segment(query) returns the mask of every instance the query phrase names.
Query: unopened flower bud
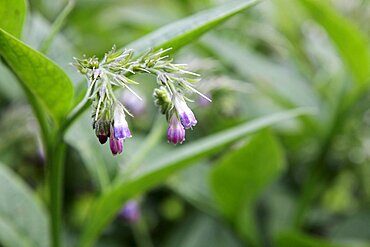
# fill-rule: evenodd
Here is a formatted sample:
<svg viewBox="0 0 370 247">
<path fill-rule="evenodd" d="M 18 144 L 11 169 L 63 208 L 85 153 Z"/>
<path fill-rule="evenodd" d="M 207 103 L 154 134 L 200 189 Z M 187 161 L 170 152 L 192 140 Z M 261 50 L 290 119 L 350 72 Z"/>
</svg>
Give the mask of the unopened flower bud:
<svg viewBox="0 0 370 247">
<path fill-rule="evenodd" d="M 173 114 L 170 120 L 169 125 L 167 132 L 167 135 L 168 141 L 174 144 L 182 143 L 185 139 L 185 130 L 183 126 L 180 121 L 176 115 L 177 114 Z"/>
<path fill-rule="evenodd" d="M 95 131 L 96 135 L 98 138 L 100 143 L 102 144 L 106 143 L 107 140 L 110 134 L 110 125 L 109 121 L 100 119 L 95 122 Z"/>
<path fill-rule="evenodd" d="M 110 138 L 110 148 L 113 155 L 116 155 L 122 153 L 123 149 L 123 139 L 116 139 L 113 134 L 113 132 L 111 129 Z"/>
</svg>

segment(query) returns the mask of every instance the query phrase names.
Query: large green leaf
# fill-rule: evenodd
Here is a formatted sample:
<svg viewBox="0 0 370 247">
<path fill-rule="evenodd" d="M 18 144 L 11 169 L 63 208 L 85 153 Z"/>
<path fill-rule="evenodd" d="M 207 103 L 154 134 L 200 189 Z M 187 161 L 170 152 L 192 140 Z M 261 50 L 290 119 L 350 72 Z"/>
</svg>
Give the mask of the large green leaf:
<svg viewBox="0 0 370 247">
<path fill-rule="evenodd" d="M 155 49 L 172 47 L 175 50 L 189 43 L 229 18 L 242 11 L 257 4 L 260 0 L 244 0 L 240 1 L 232 1 L 208 10 L 203 11 L 173 23 L 167 25 L 145 36 L 140 39 L 129 44 L 125 47 L 134 49 L 136 52 L 140 53 L 150 48 Z"/>
<path fill-rule="evenodd" d="M 218 150 L 222 147 L 246 135 L 271 125 L 278 122 L 296 117 L 300 115 L 311 113 L 306 109 L 301 108 L 274 114 L 254 120 L 238 126 L 213 135 L 179 148 L 176 151 L 170 152 L 158 160 L 153 160 L 149 163 L 144 163 L 138 171 L 131 177 L 120 181 L 106 193 L 96 200 L 89 214 L 90 216 L 87 220 L 85 227 L 83 231 L 79 246 L 84 247 L 92 246 L 105 226 L 111 221 L 125 202 L 132 197 L 147 190 L 160 183 L 172 174 L 177 171 L 192 164 L 196 160 Z"/>
<path fill-rule="evenodd" d="M 73 95 L 73 88 L 70 80 L 60 67 L 42 54 L 26 45 L 4 30 L 0 29 L 0 54 L 12 69 L 15 74 L 20 78 L 22 82 L 43 105 L 47 111 L 55 120 L 59 120 L 66 115 L 71 106 Z"/>
<path fill-rule="evenodd" d="M 254 137 L 242 147 L 235 151 L 230 153 L 221 160 L 219 164 L 215 166 L 211 174 L 210 179 L 216 201 L 222 214 L 230 221 L 234 223 L 238 230 L 251 241 L 256 242 L 256 236 L 258 236 L 256 229 L 256 223 L 254 219 L 255 205 L 257 200 L 263 191 L 282 171 L 284 167 L 283 156 L 280 148 L 274 137 L 267 131 L 263 131 Z"/>
<path fill-rule="evenodd" d="M 44 209 L 37 200 L 33 197 L 32 192 L 17 176 L 3 165 L 0 164 L 0 243 L 6 247 L 50 247 L 48 227 L 48 220 Z"/>
<path fill-rule="evenodd" d="M 13 35 L 19 38 L 21 35 L 26 15 L 26 1 L 24 0 L 2 0 L 0 3 L 0 28 L 1 28 L 7 31 Z"/>
<path fill-rule="evenodd" d="M 353 24 L 347 19 L 338 14 L 331 5 L 327 1 L 317 0 L 303 0 L 299 1 L 307 10 L 310 15 L 320 24 L 324 27 L 329 36 L 336 46 L 344 61 L 349 68 L 357 82 L 361 85 L 363 85 L 370 82 L 370 54 L 367 40 L 365 35 Z"/>
</svg>

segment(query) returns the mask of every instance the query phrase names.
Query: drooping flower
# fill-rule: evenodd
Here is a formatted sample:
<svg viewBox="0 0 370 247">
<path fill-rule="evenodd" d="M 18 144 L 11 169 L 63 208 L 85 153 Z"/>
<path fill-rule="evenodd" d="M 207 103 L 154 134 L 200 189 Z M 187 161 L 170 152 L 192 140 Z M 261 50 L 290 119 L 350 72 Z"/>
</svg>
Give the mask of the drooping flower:
<svg viewBox="0 0 370 247">
<path fill-rule="evenodd" d="M 175 113 L 171 117 L 169 124 L 168 130 L 167 131 L 167 135 L 168 141 L 174 144 L 182 143 L 185 139 L 185 130 L 183 126 Z"/>
<path fill-rule="evenodd" d="M 192 127 L 196 125 L 197 123 L 197 121 L 194 114 L 190 108 L 188 106 L 182 96 L 178 95 L 176 95 L 174 101 L 174 105 L 178 114 L 180 118 L 181 123 L 183 126 L 183 127 L 187 129 Z"/>
<path fill-rule="evenodd" d="M 132 136 L 127 122 L 125 118 L 125 114 L 122 106 L 120 105 L 116 105 L 114 110 L 113 123 L 113 130 L 115 139 L 122 139 L 131 138 Z"/>
<path fill-rule="evenodd" d="M 123 139 L 117 139 L 114 137 L 113 130 L 111 130 L 110 137 L 110 148 L 113 155 L 116 155 L 122 153 L 123 149 Z"/>
<path fill-rule="evenodd" d="M 107 140 L 110 135 L 110 125 L 109 121 L 101 119 L 100 119 L 95 122 L 95 131 L 96 135 L 98 138 L 100 143 L 102 144 L 106 143 Z"/>
</svg>

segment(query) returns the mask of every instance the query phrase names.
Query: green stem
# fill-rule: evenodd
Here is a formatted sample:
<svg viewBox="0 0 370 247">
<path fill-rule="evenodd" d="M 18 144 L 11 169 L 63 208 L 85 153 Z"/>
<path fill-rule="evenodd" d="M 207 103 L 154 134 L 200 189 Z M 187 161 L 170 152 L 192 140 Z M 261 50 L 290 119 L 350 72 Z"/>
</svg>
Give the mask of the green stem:
<svg viewBox="0 0 370 247">
<path fill-rule="evenodd" d="M 65 132 L 78 117 L 86 110 L 90 107 L 90 99 L 89 101 L 88 97 L 85 97 L 71 112 L 68 116 L 66 120 L 62 125 L 61 128 L 61 132 Z"/>
<path fill-rule="evenodd" d="M 51 227 L 52 247 L 58 247 L 62 246 L 61 230 L 62 228 L 62 216 L 63 194 L 64 163 L 65 157 L 65 152 L 66 146 L 63 142 L 62 137 L 59 132 L 55 137 L 53 144 L 49 146 L 47 158 L 47 163 L 49 170 L 49 179 L 50 207 L 51 223 Z"/>
<path fill-rule="evenodd" d="M 45 54 L 46 54 L 50 47 L 50 46 L 56 35 L 60 30 L 63 26 L 65 20 L 72 10 L 74 6 L 74 2 L 73 0 L 69 0 L 66 6 L 58 16 L 54 22 L 51 28 L 51 30 L 47 37 L 44 39 L 41 45 L 39 51 Z"/>
</svg>

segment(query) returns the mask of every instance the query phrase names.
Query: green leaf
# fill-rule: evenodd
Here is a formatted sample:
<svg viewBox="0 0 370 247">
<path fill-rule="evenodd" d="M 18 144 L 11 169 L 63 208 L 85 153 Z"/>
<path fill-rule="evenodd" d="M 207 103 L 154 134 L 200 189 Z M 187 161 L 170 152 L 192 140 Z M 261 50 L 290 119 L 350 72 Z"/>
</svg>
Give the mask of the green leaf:
<svg viewBox="0 0 370 247">
<path fill-rule="evenodd" d="M 314 20 L 323 26 L 331 39 L 336 46 L 340 54 L 352 73 L 357 83 L 362 86 L 370 82 L 370 54 L 367 40 L 365 35 L 352 23 L 347 19 L 338 14 L 331 5 L 327 1 L 317 0 L 303 0 L 299 1 L 307 10 Z"/>
<path fill-rule="evenodd" d="M 61 68 L 42 54 L 34 50 L 5 31 L 0 28 L 0 54 L 12 69 L 15 74 L 20 78 L 25 87 L 27 87 L 30 91 L 43 105 L 47 111 L 55 120 L 60 121 L 68 112 L 71 106 L 73 95 L 73 89 L 71 81 Z"/>
<path fill-rule="evenodd" d="M 196 246 L 225 247 L 240 247 L 244 246 L 238 238 L 226 227 L 216 220 L 210 217 L 203 214 L 194 214 L 189 217 L 183 222 L 177 227 L 172 235 L 165 245 L 167 247 L 192 247 Z"/>
<path fill-rule="evenodd" d="M 328 241 L 322 239 L 316 238 L 297 232 L 287 232 L 280 234 L 277 239 L 277 243 L 276 246 L 279 247 L 289 247 L 293 246 L 306 247 L 342 247 L 346 246 L 348 247 L 350 245 L 342 245 L 335 243 L 335 244 Z"/>
<path fill-rule="evenodd" d="M 112 186 L 111 190 L 106 193 L 96 200 L 92 209 L 89 213 L 90 216 L 85 225 L 79 245 L 81 247 L 88 247 L 93 245 L 99 234 L 104 228 L 114 217 L 118 211 L 126 201 L 132 197 L 149 189 L 165 180 L 167 177 L 183 168 L 191 165 L 194 161 L 218 150 L 222 147 L 246 135 L 281 121 L 289 119 L 305 114 L 312 113 L 308 109 L 301 108 L 275 114 L 257 119 L 213 135 L 179 148 L 175 151 L 169 152 L 162 158 L 157 160 L 153 160 L 149 163 L 144 163 L 138 171 L 131 177 L 118 182 L 116 185 Z"/>
<path fill-rule="evenodd" d="M 178 195 L 191 204 L 196 208 L 210 215 L 217 215 L 217 210 L 215 204 L 210 191 L 210 187 L 207 182 L 207 178 L 211 169 L 211 165 L 205 162 L 201 162 L 189 167 L 178 173 L 171 176 L 166 184 L 171 189 Z"/>
<path fill-rule="evenodd" d="M 26 8 L 27 8 L 25 0 L 2 0 L 0 3 L 0 28 L 5 30 L 13 35 L 18 38 L 21 36 L 22 31 L 24 22 L 25 22 L 26 12 Z"/>
<path fill-rule="evenodd" d="M 254 137 L 238 150 L 230 153 L 222 159 L 218 165 L 216 165 L 211 173 L 210 180 L 216 201 L 222 214 L 230 221 L 234 223 L 239 231 L 251 241 L 256 242 L 257 232 L 254 219 L 255 205 L 257 200 L 266 187 L 283 171 L 284 163 L 282 152 L 275 138 L 267 131 L 263 131 Z"/>
<path fill-rule="evenodd" d="M 229 219 L 234 220 L 239 214 L 241 206 L 247 201 L 255 201 L 266 186 L 269 183 L 279 174 L 283 167 L 283 161 L 281 152 L 276 140 L 272 135 L 264 131 L 254 137 L 242 147 L 235 151 L 230 153 L 223 158 L 218 165 L 216 165 L 211 173 L 211 183 L 216 200 L 222 213 Z"/>
<path fill-rule="evenodd" d="M 253 6 L 259 2 L 259 0 L 245 0 L 241 1 L 237 1 L 227 2 L 224 4 L 208 10 L 203 11 L 183 19 L 167 25 L 127 45 L 126 47 L 134 49 L 135 52 L 142 53 L 148 49 L 171 48 L 175 50 L 189 43 L 208 31 L 225 21 L 229 18 L 244 10 Z"/>
<path fill-rule="evenodd" d="M 32 194 L 32 192 L 15 174 L 3 165 L 0 164 L 0 243 L 7 247 L 50 247 L 48 221 L 48 220 L 44 209 Z"/>
</svg>

